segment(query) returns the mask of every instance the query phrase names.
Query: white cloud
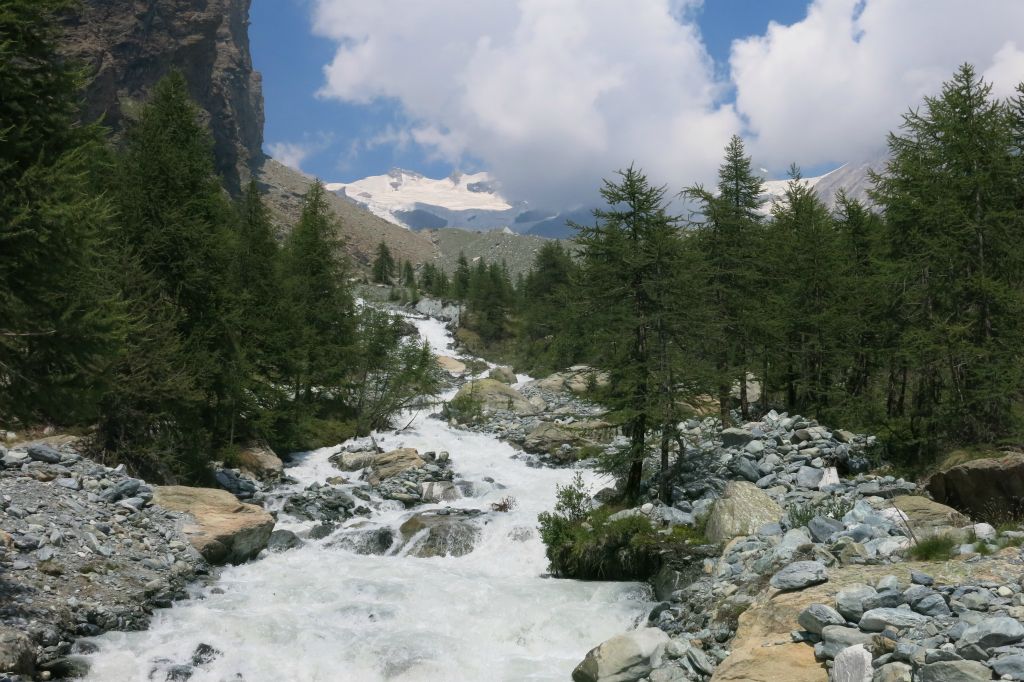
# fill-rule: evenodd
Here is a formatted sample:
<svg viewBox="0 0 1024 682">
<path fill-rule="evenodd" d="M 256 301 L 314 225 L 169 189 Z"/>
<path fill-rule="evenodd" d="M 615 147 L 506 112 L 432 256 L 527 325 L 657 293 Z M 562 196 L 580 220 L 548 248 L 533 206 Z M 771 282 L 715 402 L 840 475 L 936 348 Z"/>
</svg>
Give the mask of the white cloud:
<svg viewBox="0 0 1024 682">
<path fill-rule="evenodd" d="M 728 135 L 742 131 L 758 163 L 780 174 L 792 160 L 804 166 L 861 159 L 884 146 L 885 133 L 898 127 L 903 113 L 927 94 L 934 94 L 960 63 L 970 61 L 995 82 L 996 94 L 1008 94 L 1024 72 L 1024 0 L 813 0 L 804 19 L 790 26 L 771 24 L 765 34 L 734 42 L 728 76 L 718 76 L 693 21 L 701 0 L 415 0 L 314 0 L 314 31 L 338 43 L 319 95 L 361 104 L 381 99 L 397 101 L 408 123 L 363 143 L 367 148 L 380 143 L 415 144 L 456 166 L 472 160 L 496 174 L 512 198 L 526 198 L 539 205 L 563 206 L 592 198 L 601 178 L 634 162 L 673 192 L 688 183 L 713 181 Z M 722 103 L 734 87 L 737 103 Z"/>
<path fill-rule="evenodd" d="M 1024 45 L 1024 2 L 1017 0 L 814 0 L 805 19 L 791 26 L 771 25 L 765 35 L 734 42 L 730 64 L 737 91 L 737 107 L 749 124 L 752 151 L 776 170 L 795 160 L 804 165 L 862 158 L 884 144 L 885 133 L 900 126 L 901 115 L 927 95 L 936 94 L 960 63 L 969 62 L 995 81 L 994 92 L 1006 95 L 1024 75 L 1024 57 L 1014 44 Z"/>
<path fill-rule="evenodd" d="M 304 172 L 301 166 L 306 159 L 328 148 L 334 140 L 334 134 L 329 132 L 319 132 L 313 135 L 307 134 L 301 142 L 288 142 L 284 141 L 269 143 L 265 146 L 271 157 L 279 162 L 299 172 Z"/>
<path fill-rule="evenodd" d="M 326 82 L 320 95 L 361 103 L 384 97 L 397 99 L 411 122 L 409 133 L 415 142 L 456 165 L 466 158 L 478 160 L 501 179 L 508 194 L 543 204 L 563 205 L 593 197 L 601 178 L 635 161 L 657 181 L 669 183 L 673 191 L 690 181 L 710 178 L 729 135 L 740 126 L 731 106 L 718 104 L 724 84 L 714 80 L 712 64 L 693 24 L 680 22 L 699 3 L 665 0 L 625 3 L 620 0 L 426 0 L 413 3 L 397 0 L 317 0 L 314 22 L 317 32 L 339 42 L 337 55 L 325 69 Z"/>
</svg>

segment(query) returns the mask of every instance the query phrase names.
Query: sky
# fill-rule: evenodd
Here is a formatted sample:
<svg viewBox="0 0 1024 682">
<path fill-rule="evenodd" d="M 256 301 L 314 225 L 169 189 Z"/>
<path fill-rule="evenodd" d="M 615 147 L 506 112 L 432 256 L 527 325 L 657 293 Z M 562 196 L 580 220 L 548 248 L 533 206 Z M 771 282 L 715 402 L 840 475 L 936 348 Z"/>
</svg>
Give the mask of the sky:
<svg viewBox="0 0 1024 682">
<path fill-rule="evenodd" d="M 939 90 L 960 63 L 970 62 L 992 83 L 995 96 L 1007 96 L 1024 76 L 1024 0 L 575 0 L 253 0 L 250 33 L 254 64 L 262 72 L 266 110 L 265 150 L 280 161 L 329 182 L 347 182 L 400 167 L 441 178 L 454 170 L 487 170 L 499 179 L 504 196 L 547 208 L 568 208 L 592 202 L 601 179 L 632 163 L 645 170 L 654 182 L 676 189 L 696 182 L 712 183 L 728 137 L 740 134 L 757 166 L 776 179 L 795 161 L 809 175 L 880 154 L 888 131 L 898 128 L 902 114 Z"/>
</svg>

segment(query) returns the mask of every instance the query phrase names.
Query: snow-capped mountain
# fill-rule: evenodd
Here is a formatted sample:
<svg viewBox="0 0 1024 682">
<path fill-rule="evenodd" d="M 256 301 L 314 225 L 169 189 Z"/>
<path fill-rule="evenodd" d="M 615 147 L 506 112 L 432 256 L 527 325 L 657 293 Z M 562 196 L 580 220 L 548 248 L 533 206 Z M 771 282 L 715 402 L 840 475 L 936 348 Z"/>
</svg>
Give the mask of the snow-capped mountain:
<svg viewBox="0 0 1024 682">
<path fill-rule="evenodd" d="M 831 208 L 835 206 L 837 193 L 841 190 L 845 191 L 847 196 L 867 204 L 871 203 L 868 193 L 870 186 L 869 170 L 883 171 L 887 157 L 880 157 L 871 160 L 857 163 L 847 163 L 834 170 L 819 176 L 801 179 L 801 183 L 810 188 Z M 789 183 L 788 179 L 765 181 L 763 198 L 765 202 L 762 209 L 765 214 L 770 213 L 773 206 L 784 198 L 785 192 Z"/>
<path fill-rule="evenodd" d="M 349 183 L 331 183 L 326 185 L 327 189 L 361 205 L 380 217 L 413 230 L 447 227 L 462 227 L 479 230 L 500 229 L 514 225 L 517 218 L 527 210 L 525 204 L 508 202 L 501 194 L 495 180 L 486 171 L 470 174 L 456 172 L 446 178 L 434 179 L 413 171 L 395 168 L 385 175 L 372 176 Z"/>
</svg>

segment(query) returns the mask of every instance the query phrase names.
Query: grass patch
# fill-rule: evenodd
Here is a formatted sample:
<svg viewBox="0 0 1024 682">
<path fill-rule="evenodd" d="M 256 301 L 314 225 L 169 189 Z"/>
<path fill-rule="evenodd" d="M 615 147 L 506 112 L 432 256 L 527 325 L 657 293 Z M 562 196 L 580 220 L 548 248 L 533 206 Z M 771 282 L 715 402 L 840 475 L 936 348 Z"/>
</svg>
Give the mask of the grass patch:
<svg viewBox="0 0 1024 682">
<path fill-rule="evenodd" d="M 830 497 L 813 502 L 792 505 L 787 511 L 787 516 L 793 528 L 806 526 L 815 516 L 824 516 L 838 521 L 842 519 L 849 511 L 853 509 L 854 503 L 850 500 L 840 497 Z"/>
<path fill-rule="evenodd" d="M 958 546 L 956 539 L 947 535 L 936 535 L 919 540 L 915 545 L 911 547 L 908 553 L 911 558 L 921 561 L 944 561 L 952 558 L 955 550 Z"/>
</svg>

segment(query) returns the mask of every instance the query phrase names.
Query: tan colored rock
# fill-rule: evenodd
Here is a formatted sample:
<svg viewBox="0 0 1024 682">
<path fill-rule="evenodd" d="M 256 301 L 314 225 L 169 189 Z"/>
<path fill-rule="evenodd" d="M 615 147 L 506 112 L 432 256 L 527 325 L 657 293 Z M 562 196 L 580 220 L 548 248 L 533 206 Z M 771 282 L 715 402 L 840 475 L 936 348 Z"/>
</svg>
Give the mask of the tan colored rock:
<svg viewBox="0 0 1024 682">
<path fill-rule="evenodd" d="M 953 508 L 921 496 L 904 495 L 893 498 L 892 504 L 905 515 L 912 530 L 916 536 L 921 537 L 932 535 L 951 528 L 958 528 L 969 522 L 968 518 Z"/>
<path fill-rule="evenodd" d="M 982 516 L 988 513 L 1012 509 L 1024 495 L 1024 453 L 1014 452 L 998 457 L 968 461 L 933 474 L 926 483 L 926 488 L 936 501 L 950 506 L 972 516 Z"/>
<path fill-rule="evenodd" d="M 381 453 L 375 450 L 360 451 L 352 452 L 345 451 L 334 454 L 329 459 L 330 462 L 343 471 L 352 471 L 369 467 Z"/>
<path fill-rule="evenodd" d="M 506 384 L 514 384 L 517 382 L 517 378 L 512 368 L 505 366 L 499 366 L 491 369 L 488 374 L 488 377 Z"/>
<path fill-rule="evenodd" d="M 168 509 L 189 514 L 195 521 L 184 526 L 183 533 L 206 560 L 213 564 L 242 563 L 256 556 L 266 545 L 275 524 L 274 518 L 260 507 L 239 502 L 235 496 L 225 490 L 177 486 L 154 486 L 154 503 Z"/>
<path fill-rule="evenodd" d="M 482 409 L 492 411 L 506 410 L 524 416 L 537 414 L 537 408 L 532 404 L 520 393 L 512 387 L 493 379 L 483 379 L 468 383 L 460 389 L 453 400 L 471 402 L 479 405 Z"/>
<path fill-rule="evenodd" d="M 437 363 L 443 370 L 456 377 L 465 374 L 467 367 L 464 363 L 454 358 L 446 356 L 436 356 Z"/>
<path fill-rule="evenodd" d="M 751 483 L 744 481 L 730 481 L 723 492 L 722 497 L 714 503 L 708 521 L 706 532 L 707 538 L 713 542 L 722 542 L 737 536 L 752 534 L 764 524 L 778 521 L 783 515 L 783 510 L 771 497 Z"/>
<path fill-rule="evenodd" d="M 378 454 L 374 457 L 369 465 L 369 472 L 368 479 L 371 485 L 377 485 L 382 481 L 402 473 L 408 470 L 420 468 L 428 463 L 420 457 L 417 450 L 412 448 L 400 448 L 386 453 Z"/>
<path fill-rule="evenodd" d="M 260 480 L 278 480 L 283 474 L 284 467 L 282 461 L 270 447 L 264 444 L 254 444 L 242 450 L 237 457 L 239 468 L 245 472 Z"/>
</svg>

